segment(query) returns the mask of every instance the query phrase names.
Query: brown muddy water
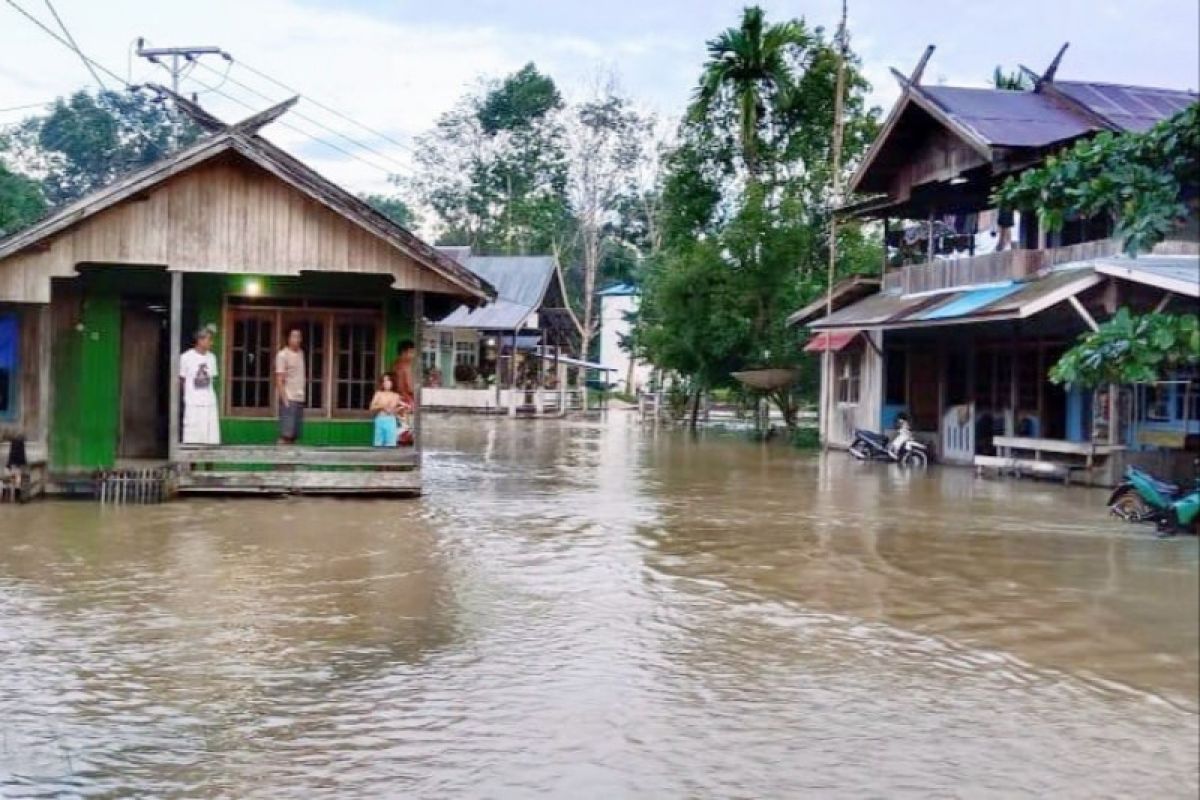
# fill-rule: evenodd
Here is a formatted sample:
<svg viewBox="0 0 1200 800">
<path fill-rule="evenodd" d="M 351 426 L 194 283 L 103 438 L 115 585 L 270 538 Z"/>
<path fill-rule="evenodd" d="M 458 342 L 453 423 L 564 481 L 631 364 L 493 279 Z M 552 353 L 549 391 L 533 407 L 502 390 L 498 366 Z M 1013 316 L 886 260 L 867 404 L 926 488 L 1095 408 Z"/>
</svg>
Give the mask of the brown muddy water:
<svg viewBox="0 0 1200 800">
<path fill-rule="evenodd" d="M 1198 781 L 1198 549 L 1192 536 L 1166 542 L 1105 518 L 1104 491 L 985 479 L 951 468 L 915 474 L 713 436 L 696 442 L 678 433 L 644 430 L 616 413 L 608 423 L 443 419 L 433 421 L 426 496 L 422 501 L 196 500 L 155 507 L 108 508 L 60 501 L 0 510 L 0 796 L 445 798 L 1196 797 Z"/>
</svg>

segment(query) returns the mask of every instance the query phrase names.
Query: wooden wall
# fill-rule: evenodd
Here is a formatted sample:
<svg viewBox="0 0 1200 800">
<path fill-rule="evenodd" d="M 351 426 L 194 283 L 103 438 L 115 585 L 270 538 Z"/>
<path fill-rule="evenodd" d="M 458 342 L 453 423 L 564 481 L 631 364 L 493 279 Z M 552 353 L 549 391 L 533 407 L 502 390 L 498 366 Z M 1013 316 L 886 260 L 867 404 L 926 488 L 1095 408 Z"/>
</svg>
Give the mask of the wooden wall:
<svg viewBox="0 0 1200 800">
<path fill-rule="evenodd" d="M 53 237 L 47 244 L 0 261 L 0 301 L 49 303 L 51 277 L 74 277 L 77 265 L 86 263 L 163 266 L 177 271 L 270 275 L 295 275 L 311 270 L 391 275 L 394 289 L 462 293 L 458 287 L 374 235 L 238 156 L 229 155 L 201 164 L 167 180 L 140 197 L 128 199 Z"/>
</svg>

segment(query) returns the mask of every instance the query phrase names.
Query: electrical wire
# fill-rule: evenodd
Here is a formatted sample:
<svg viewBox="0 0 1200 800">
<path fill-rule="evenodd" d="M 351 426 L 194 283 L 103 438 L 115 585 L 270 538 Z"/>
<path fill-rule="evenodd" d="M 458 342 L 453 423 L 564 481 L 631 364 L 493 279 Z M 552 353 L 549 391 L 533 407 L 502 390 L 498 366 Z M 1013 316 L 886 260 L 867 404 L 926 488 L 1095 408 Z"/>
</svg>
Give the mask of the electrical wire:
<svg viewBox="0 0 1200 800">
<path fill-rule="evenodd" d="M 239 59 L 236 64 L 263 79 L 268 81 L 293 94 L 302 95 L 311 103 L 319 108 L 344 120 L 396 146 L 414 153 L 416 152 L 412 146 L 399 141 L 388 135 L 354 119 L 343 113 L 313 98 L 259 70 Z"/>
<path fill-rule="evenodd" d="M 69 49 L 77 53 L 82 60 L 87 64 L 98 69 L 126 87 L 130 85 L 127 81 L 114 72 L 85 54 L 61 36 L 51 29 L 38 18 L 19 5 L 13 0 L 5 0 L 5 2 L 50 36 Z"/>
<path fill-rule="evenodd" d="M 87 58 L 83 53 L 75 39 L 58 13 L 51 0 L 44 0 L 45 4 L 58 24 L 63 33 L 69 42 L 72 48 L 79 56 L 102 90 L 107 90 L 107 88 Z"/>
<path fill-rule="evenodd" d="M 394 164 L 402 170 L 408 170 L 409 166 L 386 154 L 325 124 L 319 120 L 295 110 L 294 115 L 351 144 L 367 151 Z M 265 94 L 235 78 L 230 77 L 225 73 L 229 82 L 258 97 L 274 104 L 279 101 Z M 196 62 L 206 70 L 220 76 L 219 71 L 203 63 Z M 297 92 L 301 97 L 305 96 Z"/>
</svg>

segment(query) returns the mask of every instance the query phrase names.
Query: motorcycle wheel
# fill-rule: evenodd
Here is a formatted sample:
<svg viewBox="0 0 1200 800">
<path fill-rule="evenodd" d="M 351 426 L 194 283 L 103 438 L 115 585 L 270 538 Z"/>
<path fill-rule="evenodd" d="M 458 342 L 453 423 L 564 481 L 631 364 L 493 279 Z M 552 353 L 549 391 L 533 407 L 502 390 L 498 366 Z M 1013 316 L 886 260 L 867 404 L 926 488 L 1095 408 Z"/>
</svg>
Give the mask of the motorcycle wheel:
<svg viewBox="0 0 1200 800">
<path fill-rule="evenodd" d="M 862 460 L 869 460 L 869 455 L 862 446 L 856 443 L 849 448 L 848 452 L 857 459 Z"/>
<path fill-rule="evenodd" d="M 926 454 L 919 450 L 910 450 L 902 456 L 901 464 L 906 467 L 916 469 L 922 469 L 928 466 L 928 458 Z"/>
<path fill-rule="evenodd" d="M 1130 523 L 1143 521 L 1151 515 L 1151 509 L 1137 492 L 1132 489 L 1128 489 L 1119 495 L 1110 507 L 1110 513 Z"/>
</svg>

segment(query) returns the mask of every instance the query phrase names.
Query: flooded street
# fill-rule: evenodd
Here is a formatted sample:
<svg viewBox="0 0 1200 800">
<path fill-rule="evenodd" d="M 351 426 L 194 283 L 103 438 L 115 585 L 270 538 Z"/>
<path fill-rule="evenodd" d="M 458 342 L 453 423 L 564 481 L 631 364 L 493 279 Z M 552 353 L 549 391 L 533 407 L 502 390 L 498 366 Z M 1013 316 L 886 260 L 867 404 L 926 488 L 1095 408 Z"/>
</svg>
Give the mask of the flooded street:
<svg viewBox="0 0 1200 800">
<path fill-rule="evenodd" d="M 1198 550 L 1193 536 L 1165 542 L 1105 517 L 1103 490 L 976 478 L 968 469 L 919 474 L 713 436 L 696 442 L 679 433 L 641 428 L 617 413 L 608 423 L 434 419 L 423 500 L 195 500 L 156 507 L 102 508 L 94 504 L 51 502 L 0 510 L 0 796 L 759 798 L 806 797 L 1195 797 L 1198 789 Z"/>
</svg>

